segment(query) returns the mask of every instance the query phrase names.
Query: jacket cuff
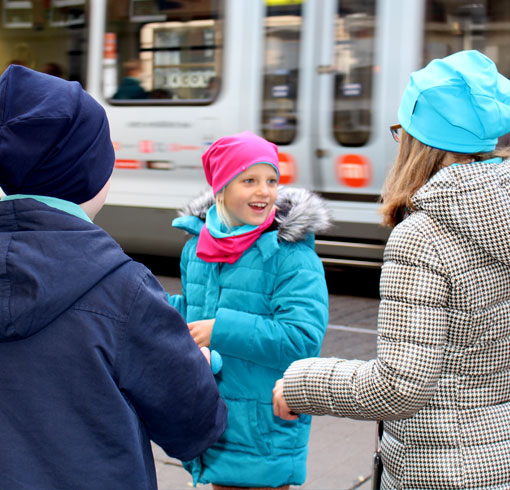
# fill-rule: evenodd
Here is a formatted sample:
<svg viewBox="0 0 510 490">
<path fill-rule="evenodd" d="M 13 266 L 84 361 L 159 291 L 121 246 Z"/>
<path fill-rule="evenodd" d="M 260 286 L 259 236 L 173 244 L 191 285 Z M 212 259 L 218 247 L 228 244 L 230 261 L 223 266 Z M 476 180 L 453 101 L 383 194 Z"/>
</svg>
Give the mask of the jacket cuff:
<svg viewBox="0 0 510 490">
<path fill-rule="evenodd" d="M 285 372 L 284 377 L 283 393 L 286 402 L 291 410 L 297 413 L 305 413 L 313 415 L 323 415 L 328 412 L 321 407 L 322 404 L 313 393 L 320 390 L 323 383 L 319 378 L 326 373 L 315 366 L 320 362 L 321 366 L 324 359 L 316 358 L 308 358 L 293 362 Z M 331 360 L 336 362 L 336 359 Z"/>
<path fill-rule="evenodd" d="M 356 373 L 358 368 L 366 363 L 365 361 L 353 360 L 348 361 L 336 358 L 310 358 L 297 361 L 291 364 L 284 375 L 284 397 L 291 410 L 300 413 L 307 413 L 313 415 L 322 415 L 326 414 L 335 416 L 357 418 L 365 418 L 359 409 L 356 396 Z"/>
</svg>

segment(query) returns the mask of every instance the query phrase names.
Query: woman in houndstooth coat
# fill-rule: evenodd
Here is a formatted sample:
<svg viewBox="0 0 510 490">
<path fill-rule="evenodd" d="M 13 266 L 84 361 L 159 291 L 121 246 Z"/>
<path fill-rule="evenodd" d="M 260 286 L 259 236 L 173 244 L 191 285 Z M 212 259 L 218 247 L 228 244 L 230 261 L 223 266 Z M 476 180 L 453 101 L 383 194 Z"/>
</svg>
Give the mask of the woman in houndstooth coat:
<svg viewBox="0 0 510 490">
<path fill-rule="evenodd" d="M 381 446 L 384 467 L 381 489 L 421 489 L 510 488 L 510 160 L 505 159 L 509 150 L 494 151 L 498 137 L 510 129 L 510 82 L 497 73 L 494 63 L 477 51 L 466 51 L 435 61 L 412 75 L 398 113 L 402 132 L 397 163 L 388 178 L 382 210 L 385 222 L 394 227 L 386 247 L 380 287 L 381 299 L 378 323 L 377 359 L 369 361 L 312 358 L 294 362 L 274 388 L 274 411 L 283 418 L 292 419 L 294 413 L 325 414 L 385 422 Z"/>
</svg>

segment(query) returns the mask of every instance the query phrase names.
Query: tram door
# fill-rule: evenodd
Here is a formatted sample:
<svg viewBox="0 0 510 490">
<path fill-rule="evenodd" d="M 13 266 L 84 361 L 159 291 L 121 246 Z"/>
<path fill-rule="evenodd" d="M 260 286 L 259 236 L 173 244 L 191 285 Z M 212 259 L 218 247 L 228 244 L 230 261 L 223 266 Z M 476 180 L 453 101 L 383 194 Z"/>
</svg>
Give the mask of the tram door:
<svg viewBox="0 0 510 490">
<path fill-rule="evenodd" d="M 317 27 L 321 41 L 315 60 L 313 86 L 318 95 L 315 114 L 318 131 L 317 145 L 314 152 L 317 166 L 320 170 L 315 176 L 314 186 L 337 201 L 365 203 L 374 203 L 380 194 L 385 176 L 396 154 L 396 145 L 392 140 L 388 126 L 396 123 L 399 99 L 409 75 L 419 57 L 419 40 L 414 32 L 422 32 L 420 2 L 411 2 L 372 0 L 327 0 L 317 14 Z"/>
<path fill-rule="evenodd" d="M 398 146 L 392 139 L 389 126 L 396 123 L 399 100 L 410 74 L 420 59 L 423 8 L 421 1 L 409 2 L 405 0 L 328 0 L 321 2 L 308 2 L 308 8 L 313 8 L 309 27 L 313 33 L 309 38 L 315 40 L 310 45 L 308 69 L 311 78 L 308 83 L 312 142 L 310 150 L 311 172 L 310 187 L 327 199 L 335 224 L 326 236 L 318 237 L 317 250 L 324 257 L 335 257 L 339 263 L 358 265 L 360 259 L 375 266 L 380 262 L 389 230 L 382 227 L 379 200 L 385 178 L 397 154 Z"/>
<path fill-rule="evenodd" d="M 335 226 L 326 237 L 319 237 L 318 248 L 322 255 L 360 257 L 381 257 L 387 231 L 382 229 L 377 203 L 385 176 L 396 154 L 397 148 L 387 127 L 395 122 L 399 97 L 417 54 L 416 36 L 411 35 L 406 44 L 408 54 L 393 60 L 385 48 L 395 42 L 399 46 L 401 39 L 394 32 L 409 32 L 399 24 L 401 14 L 392 10 L 390 4 L 396 5 L 406 14 L 412 14 L 412 25 L 419 24 L 417 12 L 410 12 L 406 1 L 360 0 L 265 0 L 261 127 L 263 136 L 279 145 L 284 182 L 308 187 L 325 197 L 333 214 Z M 364 248 L 355 250 L 360 244 L 349 245 L 349 241 L 372 242 Z M 374 249 L 367 250 L 375 243 Z"/>
</svg>

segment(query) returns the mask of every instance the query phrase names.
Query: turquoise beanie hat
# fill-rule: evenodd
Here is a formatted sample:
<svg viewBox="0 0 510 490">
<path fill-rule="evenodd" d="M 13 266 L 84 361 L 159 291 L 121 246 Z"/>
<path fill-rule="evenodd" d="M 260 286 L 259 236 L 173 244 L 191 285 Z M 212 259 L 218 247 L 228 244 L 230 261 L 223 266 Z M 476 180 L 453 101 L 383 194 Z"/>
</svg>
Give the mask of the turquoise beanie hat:
<svg viewBox="0 0 510 490">
<path fill-rule="evenodd" d="M 458 52 L 442 59 L 433 60 L 424 68 L 411 74 L 411 78 L 404 92 L 398 112 L 399 123 L 405 131 L 426 145 L 447 151 L 462 153 L 488 152 L 494 150 L 499 136 L 510 132 L 510 81 L 499 73 L 493 61 L 478 51 L 471 50 Z"/>
</svg>

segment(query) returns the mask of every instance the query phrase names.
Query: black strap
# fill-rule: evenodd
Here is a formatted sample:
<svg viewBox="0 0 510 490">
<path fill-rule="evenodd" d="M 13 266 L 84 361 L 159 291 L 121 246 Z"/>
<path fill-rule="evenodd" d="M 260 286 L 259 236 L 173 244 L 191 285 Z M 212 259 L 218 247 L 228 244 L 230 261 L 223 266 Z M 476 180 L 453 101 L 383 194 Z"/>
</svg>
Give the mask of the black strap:
<svg viewBox="0 0 510 490">
<path fill-rule="evenodd" d="M 383 432 L 383 421 L 377 421 L 376 429 L 375 442 L 375 449 L 373 457 L 372 485 L 372 490 L 380 490 L 383 468 L 383 466 L 380 448 L 380 442 L 382 438 Z"/>
</svg>

